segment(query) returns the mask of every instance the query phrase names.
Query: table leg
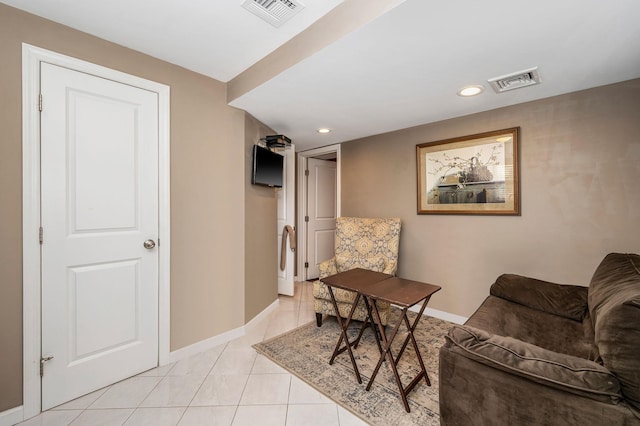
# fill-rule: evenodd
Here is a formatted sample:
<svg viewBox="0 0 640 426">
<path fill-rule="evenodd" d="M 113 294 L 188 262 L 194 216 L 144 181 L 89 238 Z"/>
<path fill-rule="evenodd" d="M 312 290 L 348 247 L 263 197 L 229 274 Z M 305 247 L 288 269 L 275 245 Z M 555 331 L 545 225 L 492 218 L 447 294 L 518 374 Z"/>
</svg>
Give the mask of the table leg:
<svg viewBox="0 0 640 426">
<path fill-rule="evenodd" d="M 403 347 L 406 347 L 407 342 L 411 340 L 421 369 L 420 371 L 405 388 L 404 387 L 401 391 L 406 397 L 424 376 L 426 382 L 428 386 L 432 386 L 431 385 L 429 378 L 416 342 L 413 333 L 413 331 L 410 326 L 408 318 L 405 314 L 402 319 L 409 331 L 407 336 L 403 344 Z M 395 365 L 399 364 L 401 354 L 399 354 L 395 361 Z"/>
<path fill-rule="evenodd" d="M 423 302 L 422 306 L 412 325 L 408 319 L 407 312 L 408 308 L 402 309 L 400 318 L 394 327 L 389 337 L 387 337 L 384 329 L 381 325 L 379 313 L 375 300 L 370 302 L 373 306 L 373 314 L 378 322 L 384 347 L 374 371 L 367 385 L 366 390 L 369 391 L 374 381 L 385 358 L 388 358 L 406 411 L 410 413 L 410 408 L 408 404 L 407 396 L 419 381 L 424 377 L 428 386 L 432 386 L 416 341 L 414 336 L 414 332 L 422 316 L 430 297 L 427 297 Z M 404 388 L 397 370 L 397 366 L 410 340 L 417 357 L 421 370 L 413 379 L 406 388 Z M 391 351 L 391 346 L 398 333 L 401 324 L 404 323 L 408 331 L 407 335 L 399 352 L 395 360 Z"/>
<path fill-rule="evenodd" d="M 395 360 L 396 366 L 399 361 L 406 348 L 409 341 L 411 340 L 417 359 L 422 370 L 414 380 L 417 383 L 422 373 L 428 386 L 432 386 L 417 344 L 417 343 L 413 334 L 417 326 L 430 299 L 428 296 L 423 302 L 421 308 L 412 325 L 410 325 L 407 315 L 405 315 L 403 319 L 408 330 L 409 331 Z M 412 382 L 407 392 L 408 392 L 416 385 Z"/>
<path fill-rule="evenodd" d="M 367 326 L 370 326 L 377 344 L 380 353 L 382 353 L 382 347 L 380 341 L 379 332 L 376 328 L 376 324 L 373 318 L 371 307 L 369 302 L 366 297 L 363 297 L 364 302 L 367 310 L 367 316 L 365 320 L 362 324 L 359 331 L 357 338 L 352 342 L 353 347 L 357 348 Z M 375 304 L 375 301 L 371 302 Z"/>
<path fill-rule="evenodd" d="M 358 292 L 347 318 L 343 323 L 331 285 L 327 285 L 328 290 L 330 295 L 338 323 L 342 331 L 330 360 L 328 364 L 332 365 L 337 355 L 341 353 L 346 349 L 348 351 L 350 358 L 358 383 L 361 384 L 362 380 L 355 360 L 347 334 L 347 330 L 358 302 L 361 296 Z M 340 348 L 344 339 L 345 344 L 345 348 Z"/>
<path fill-rule="evenodd" d="M 396 336 L 400 326 L 404 322 L 401 320 L 397 322 L 388 338 L 380 320 L 379 312 L 375 303 L 372 303 L 373 308 L 372 310 L 375 317 L 378 322 L 378 327 L 379 327 L 383 344 L 383 352 L 381 354 L 377 364 L 367 385 L 366 390 L 369 391 L 378 373 L 383 361 L 387 357 L 390 364 L 403 401 L 406 412 L 410 412 L 410 410 L 405 392 L 391 352 L 391 345 Z M 402 315 L 405 316 L 407 308 L 402 309 Z"/>
<path fill-rule="evenodd" d="M 371 328 L 379 350 L 379 353 L 382 354 L 383 349 L 382 349 L 379 332 L 376 328 L 376 323 L 373 316 L 372 309 L 372 304 L 376 304 L 376 300 L 369 301 L 368 298 L 364 297 L 365 307 L 366 305 L 368 315 L 366 320 L 370 321 Z M 380 323 L 378 318 L 378 323 Z M 377 310 L 377 304 L 376 307 Z"/>
<path fill-rule="evenodd" d="M 357 347 L 363 335 L 365 330 L 370 323 L 369 318 L 366 318 L 364 322 L 362 324 L 359 330 L 358 337 L 354 340 L 353 345 L 354 348 L 358 348 Z"/>
</svg>

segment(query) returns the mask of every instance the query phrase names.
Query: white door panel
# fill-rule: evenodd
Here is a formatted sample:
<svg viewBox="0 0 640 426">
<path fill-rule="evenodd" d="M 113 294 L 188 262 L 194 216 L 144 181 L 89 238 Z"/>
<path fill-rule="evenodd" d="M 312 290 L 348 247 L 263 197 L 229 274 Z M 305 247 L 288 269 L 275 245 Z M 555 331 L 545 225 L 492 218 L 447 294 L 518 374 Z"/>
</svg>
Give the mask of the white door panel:
<svg viewBox="0 0 640 426">
<path fill-rule="evenodd" d="M 44 230 L 44 242 L 42 246 L 42 356 L 54 356 L 45 366 L 42 382 L 42 410 L 46 409 L 156 366 L 158 361 L 158 248 L 144 249 L 143 242 L 148 239 L 157 240 L 158 230 L 158 102 L 156 93 L 49 64 L 41 64 L 41 89 L 44 107 L 41 116 L 42 225 Z"/>
<path fill-rule="evenodd" d="M 73 315 L 69 322 L 76 327 L 71 327 L 69 336 L 70 360 L 72 365 L 106 349 L 114 349 L 135 342 L 138 334 L 136 325 L 139 314 L 138 294 L 140 289 L 139 261 L 135 260 L 77 267 L 69 267 L 69 310 Z M 117 316 L 112 310 L 114 306 L 118 307 Z"/>
<path fill-rule="evenodd" d="M 328 229 L 326 230 L 322 230 L 316 231 L 315 236 L 315 257 L 313 263 L 317 265 L 323 261 L 329 259 L 334 256 L 335 248 L 335 229 Z"/>
<path fill-rule="evenodd" d="M 322 166 L 314 165 L 316 176 L 316 191 L 315 214 L 313 215 L 316 220 L 324 220 L 331 221 L 336 219 L 336 195 L 335 191 L 336 181 L 336 175 L 335 162 L 328 161 L 329 164 L 323 164 Z"/>
<path fill-rule="evenodd" d="M 335 231 L 337 175 L 336 161 L 332 161 L 309 158 L 307 163 L 309 172 L 307 185 L 308 191 L 308 201 L 307 210 L 309 219 L 307 227 L 307 253 L 308 259 L 307 280 L 319 277 L 318 264 L 334 256 L 335 243 L 334 245 Z"/>
<path fill-rule="evenodd" d="M 290 225 L 293 229 L 295 221 L 294 217 L 295 211 L 295 148 L 293 144 L 288 147 L 278 152 L 284 156 L 283 167 L 283 187 L 277 190 L 277 242 L 278 258 L 279 264 L 282 255 L 281 251 L 284 226 Z M 294 263 L 295 259 L 294 254 L 289 245 L 289 238 L 287 237 L 286 249 L 285 254 L 286 258 L 284 271 L 278 265 L 278 293 L 290 296 L 294 296 Z"/>
<path fill-rule="evenodd" d="M 70 202 L 73 207 L 70 218 L 74 221 L 74 231 L 86 231 L 100 229 L 133 229 L 137 226 L 136 201 L 137 193 L 135 184 L 138 173 L 136 162 L 137 143 L 135 130 L 137 117 L 136 105 L 131 105 L 115 100 L 81 92 L 70 91 L 68 95 L 70 116 L 69 125 L 73 132 L 69 138 L 69 156 L 73 163 L 69 165 Z"/>
</svg>

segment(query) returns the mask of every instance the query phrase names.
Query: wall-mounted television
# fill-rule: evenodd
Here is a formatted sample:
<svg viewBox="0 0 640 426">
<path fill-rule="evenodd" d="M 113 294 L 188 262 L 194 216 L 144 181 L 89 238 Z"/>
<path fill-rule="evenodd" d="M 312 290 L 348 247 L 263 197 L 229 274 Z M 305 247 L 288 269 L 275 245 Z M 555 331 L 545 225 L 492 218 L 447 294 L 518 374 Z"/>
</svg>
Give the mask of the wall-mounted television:
<svg viewBox="0 0 640 426">
<path fill-rule="evenodd" d="M 266 148 L 262 147 L 258 145 L 254 145 L 253 150 L 252 184 L 274 187 L 282 187 L 283 181 L 283 156 Z"/>
</svg>

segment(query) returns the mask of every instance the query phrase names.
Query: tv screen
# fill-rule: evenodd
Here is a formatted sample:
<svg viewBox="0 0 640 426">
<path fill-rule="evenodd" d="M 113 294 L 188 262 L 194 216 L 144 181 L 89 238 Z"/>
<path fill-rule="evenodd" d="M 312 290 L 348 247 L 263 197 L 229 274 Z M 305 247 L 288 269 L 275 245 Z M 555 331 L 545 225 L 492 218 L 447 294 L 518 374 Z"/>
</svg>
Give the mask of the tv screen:
<svg viewBox="0 0 640 426">
<path fill-rule="evenodd" d="M 283 179 L 283 156 L 258 145 L 254 145 L 253 152 L 252 184 L 261 185 L 272 187 L 282 187 Z"/>
</svg>

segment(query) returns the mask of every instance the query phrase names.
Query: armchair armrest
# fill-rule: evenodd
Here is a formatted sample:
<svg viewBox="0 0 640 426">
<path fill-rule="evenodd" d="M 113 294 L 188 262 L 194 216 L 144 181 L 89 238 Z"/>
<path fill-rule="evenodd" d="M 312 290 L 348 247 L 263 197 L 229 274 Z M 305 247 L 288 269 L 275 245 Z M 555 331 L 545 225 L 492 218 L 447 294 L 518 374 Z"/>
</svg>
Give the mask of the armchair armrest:
<svg viewBox="0 0 640 426">
<path fill-rule="evenodd" d="M 490 288 L 490 294 L 531 308 L 577 321 L 582 321 L 588 311 L 587 301 L 588 287 L 558 284 L 513 274 L 502 274 Z"/>
<path fill-rule="evenodd" d="M 490 367 L 498 369 L 531 381 L 592 399 L 608 402 L 616 402 L 623 399 L 619 381 L 609 370 L 593 361 L 548 350 L 513 338 L 496 335 L 468 326 L 454 326 L 446 337 L 445 347 L 452 352 Z"/>
<path fill-rule="evenodd" d="M 319 274 L 319 280 L 327 277 L 338 273 L 335 257 L 324 261 L 318 264 Z"/>
</svg>

